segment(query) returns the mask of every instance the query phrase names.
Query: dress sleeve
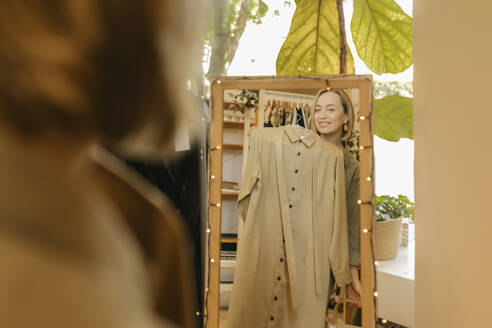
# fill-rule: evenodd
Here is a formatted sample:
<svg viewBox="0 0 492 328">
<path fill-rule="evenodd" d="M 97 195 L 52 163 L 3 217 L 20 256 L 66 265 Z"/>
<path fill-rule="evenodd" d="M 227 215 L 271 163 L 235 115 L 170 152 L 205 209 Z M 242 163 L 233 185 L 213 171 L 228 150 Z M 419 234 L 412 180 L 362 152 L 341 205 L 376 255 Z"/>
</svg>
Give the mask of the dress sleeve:
<svg viewBox="0 0 492 328">
<path fill-rule="evenodd" d="M 329 253 L 330 265 L 337 284 L 338 286 L 343 286 L 352 282 L 349 264 L 348 234 L 347 221 L 347 209 L 345 187 L 345 176 L 343 158 L 343 153 L 340 153 L 337 159 L 335 177 L 335 203 L 333 229 L 333 233 Z"/>
<path fill-rule="evenodd" d="M 259 129 L 255 129 L 250 136 L 250 144 L 246 162 L 241 179 L 240 190 L 238 197 L 238 203 L 239 217 L 240 221 L 245 222 L 249 205 L 250 196 L 257 182 L 260 178 L 260 169 L 259 156 L 261 135 Z"/>
<path fill-rule="evenodd" d="M 350 266 L 360 266 L 360 209 L 358 203 L 360 197 L 359 167 L 357 164 L 353 171 L 348 184 L 347 185 L 347 205 L 348 227 L 349 248 L 350 260 Z"/>
</svg>

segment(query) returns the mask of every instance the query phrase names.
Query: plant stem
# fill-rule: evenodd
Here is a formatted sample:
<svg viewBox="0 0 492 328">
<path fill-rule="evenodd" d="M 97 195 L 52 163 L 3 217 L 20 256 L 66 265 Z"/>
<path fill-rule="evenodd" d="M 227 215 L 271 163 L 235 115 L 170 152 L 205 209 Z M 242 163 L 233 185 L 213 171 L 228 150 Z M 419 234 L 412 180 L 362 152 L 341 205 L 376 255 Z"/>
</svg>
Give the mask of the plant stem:
<svg viewBox="0 0 492 328">
<path fill-rule="evenodd" d="M 340 74 L 346 74 L 347 72 L 347 47 L 346 36 L 345 25 L 343 5 L 343 0 L 337 0 L 338 19 L 339 23 L 340 39 Z"/>
</svg>

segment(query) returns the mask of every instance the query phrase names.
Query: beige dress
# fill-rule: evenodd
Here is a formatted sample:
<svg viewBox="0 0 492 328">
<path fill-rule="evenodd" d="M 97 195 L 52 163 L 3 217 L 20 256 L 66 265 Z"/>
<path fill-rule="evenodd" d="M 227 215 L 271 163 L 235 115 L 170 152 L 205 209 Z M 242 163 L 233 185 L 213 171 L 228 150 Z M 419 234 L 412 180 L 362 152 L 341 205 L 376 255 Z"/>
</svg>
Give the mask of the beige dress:
<svg viewBox="0 0 492 328">
<path fill-rule="evenodd" d="M 343 155 L 341 150 L 307 130 L 290 126 L 259 129 L 252 132 L 249 155 L 243 176 L 238 201 L 240 220 L 244 220 L 244 228 L 241 233 L 238 248 L 238 261 L 226 324 L 228 328 L 270 327 L 293 328 L 323 328 L 329 293 L 331 288 L 330 273 L 334 275 L 336 282 L 342 286 L 351 282 L 348 248 Z"/>
</svg>

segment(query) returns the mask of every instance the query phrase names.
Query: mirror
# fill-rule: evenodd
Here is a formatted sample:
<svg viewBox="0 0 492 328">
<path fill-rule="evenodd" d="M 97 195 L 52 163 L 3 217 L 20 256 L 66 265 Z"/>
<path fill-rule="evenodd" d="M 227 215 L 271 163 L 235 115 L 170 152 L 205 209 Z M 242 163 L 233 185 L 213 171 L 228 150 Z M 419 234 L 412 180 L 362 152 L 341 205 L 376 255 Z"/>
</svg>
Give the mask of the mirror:
<svg viewBox="0 0 492 328">
<path fill-rule="evenodd" d="M 212 100 L 213 109 L 209 145 L 209 188 L 207 273 L 205 297 L 206 327 L 337 327 L 338 323 L 374 328 L 374 265 L 371 235 L 374 218 L 374 190 L 372 142 L 372 93 L 370 76 L 352 76 L 348 77 L 270 78 L 217 78 L 212 83 Z M 346 285 L 355 278 L 354 285 Z M 358 278 L 365 283 L 357 284 Z"/>
</svg>

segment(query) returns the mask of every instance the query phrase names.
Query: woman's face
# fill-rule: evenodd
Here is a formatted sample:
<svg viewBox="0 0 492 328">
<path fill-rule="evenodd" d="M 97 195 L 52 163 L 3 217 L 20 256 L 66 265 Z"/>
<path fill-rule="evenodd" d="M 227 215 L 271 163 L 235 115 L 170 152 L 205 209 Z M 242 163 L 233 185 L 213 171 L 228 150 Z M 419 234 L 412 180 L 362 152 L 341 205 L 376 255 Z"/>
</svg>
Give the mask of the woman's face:
<svg viewBox="0 0 492 328">
<path fill-rule="evenodd" d="M 320 135 L 331 135 L 341 131 L 343 125 L 348 119 L 348 115 L 344 112 L 342 103 L 339 95 L 333 92 L 328 92 L 321 95 L 315 105 L 314 112 L 314 118 L 315 126 Z"/>
</svg>

